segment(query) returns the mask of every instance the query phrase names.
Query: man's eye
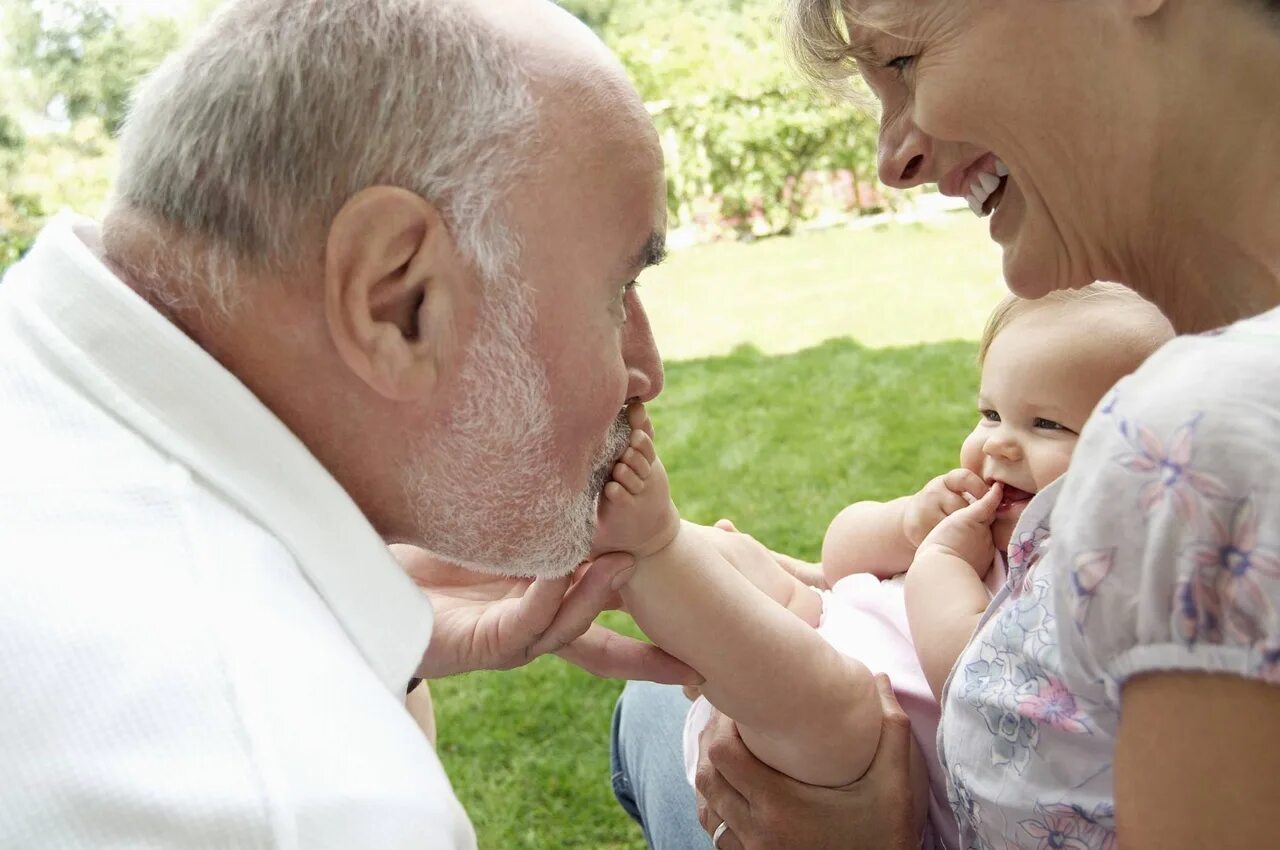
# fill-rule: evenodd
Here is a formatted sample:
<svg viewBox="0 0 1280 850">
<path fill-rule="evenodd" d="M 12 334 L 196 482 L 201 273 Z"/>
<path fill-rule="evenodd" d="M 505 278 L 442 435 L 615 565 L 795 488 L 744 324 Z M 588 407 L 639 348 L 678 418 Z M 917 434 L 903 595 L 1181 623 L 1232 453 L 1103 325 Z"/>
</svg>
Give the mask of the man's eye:
<svg viewBox="0 0 1280 850">
<path fill-rule="evenodd" d="M 1001 422 L 998 412 L 990 409 L 985 409 L 980 411 L 980 414 L 984 420 L 992 422 Z"/>
<path fill-rule="evenodd" d="M 886 68 L 896 71 L 899 73 L 905 73 L 916 59 L 915 55 L 904 55 L 893 58 L 885 64 Z"/>
<path fill-rule="evenodd" d="M 1034 427 L 1038 429 L 1057 430 L 1067 430 L 1064 426 L 1051 420 L 1040 418 L 1036 418 L 1034 421 Z"/>
</svg>

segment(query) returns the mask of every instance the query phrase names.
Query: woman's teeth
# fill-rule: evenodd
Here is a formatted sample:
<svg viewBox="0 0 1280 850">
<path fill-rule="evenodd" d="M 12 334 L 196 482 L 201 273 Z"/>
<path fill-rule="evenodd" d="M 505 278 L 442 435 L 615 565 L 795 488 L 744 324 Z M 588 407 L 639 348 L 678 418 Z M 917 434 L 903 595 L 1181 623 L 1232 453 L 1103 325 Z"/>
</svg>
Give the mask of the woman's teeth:
<svg viewBox="0 0 1280 850">
<path fill-rule="evenodd" d="M 988 202 L 1004 183 L 1009 173 L 1007 166 L 998 158 L 992 158 L 994 163 L 994 172 L 981 171 L 973 179 L 968 189 L 966 199 L 971 210 L 980 218 L 985 217 L 994 211 L 995 204 L 991 209 L 987 209 Z"/>
</svg>

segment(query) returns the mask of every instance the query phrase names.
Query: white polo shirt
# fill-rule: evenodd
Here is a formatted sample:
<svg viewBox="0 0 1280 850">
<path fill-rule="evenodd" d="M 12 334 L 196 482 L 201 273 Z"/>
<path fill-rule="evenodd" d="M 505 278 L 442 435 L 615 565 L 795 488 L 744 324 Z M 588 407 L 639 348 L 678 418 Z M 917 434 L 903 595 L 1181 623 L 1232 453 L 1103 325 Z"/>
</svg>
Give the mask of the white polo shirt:
<svg viewBox="0 0 1280 850">
<path fill-rule="evenodd" d="M 403 707 L 404 692 L 431 633 L 432 610 L 348 496 L 304 446 L 245 386 L 112 274 L 88 246 L 98 239 L 94 222 L 64 214 L 47 226 L 29 255 L 0 282 L 0 848 L 474 848 L 475 837 L 434 752 Z"/>
</svg>

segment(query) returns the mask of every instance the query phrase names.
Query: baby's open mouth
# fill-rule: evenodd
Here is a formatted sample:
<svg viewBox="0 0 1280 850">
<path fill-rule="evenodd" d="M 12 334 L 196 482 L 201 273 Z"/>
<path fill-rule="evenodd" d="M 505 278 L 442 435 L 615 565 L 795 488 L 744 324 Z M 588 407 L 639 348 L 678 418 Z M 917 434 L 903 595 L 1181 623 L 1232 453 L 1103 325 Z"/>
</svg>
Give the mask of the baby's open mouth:
<svg viewBox="0 0 1280 850">
<path fill-rule="evenodd" d="M 1034 497 L 1035 493 L 1026 491 L 1008 484 L 1003 484 L 1003 490 L 998 512 L 1004 512 L 1023 505 Z"/>
</svg>

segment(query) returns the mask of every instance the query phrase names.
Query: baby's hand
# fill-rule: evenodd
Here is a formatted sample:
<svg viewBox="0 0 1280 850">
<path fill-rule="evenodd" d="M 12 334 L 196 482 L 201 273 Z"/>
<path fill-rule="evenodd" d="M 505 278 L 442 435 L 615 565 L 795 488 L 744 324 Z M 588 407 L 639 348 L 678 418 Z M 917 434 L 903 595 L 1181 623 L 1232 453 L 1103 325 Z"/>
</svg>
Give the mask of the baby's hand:
<svg viewBox="0 0 1280 850">
<path fill-rule="evenodd" d="M 680 527 L 680 518 L 670 496 L 668 479 L 651 437 L 652 425 L 642 404 L 635 404 L 628 410 L 628 420 L 632 430 L 630 445 L 613 468 L 611 480 L 606 484 L 599 503 L 598 526 L 592 548 L 592 556 L 613 551 L 630 552 L 638 558 L 650 555 L 664 547 L 674 538 Z"/>
<path fill-rule="evenodd" d="M 936 525 L 918 547 L 917 556 L 927 555 L 930 551 L 957 557 L 968 563 L 980 578 L 985 578 L 994 560 L 995 548 L 991 527 L 1002 498 L 1003 486 L 997 483 L 992 485 L 983 497 L 952 513 Z"/>
<path fill-rule="evenodd" d="M 919 492 L 912 497 L 903 515 L 903 531 L 908 541 L 917 548 L 942 520 L 967 506 L 974 500 L 981 499 L 988 491 L 988 486 L 977 474 L 963 468 L 953 470 L 928 482 Z"/>
</svg>

